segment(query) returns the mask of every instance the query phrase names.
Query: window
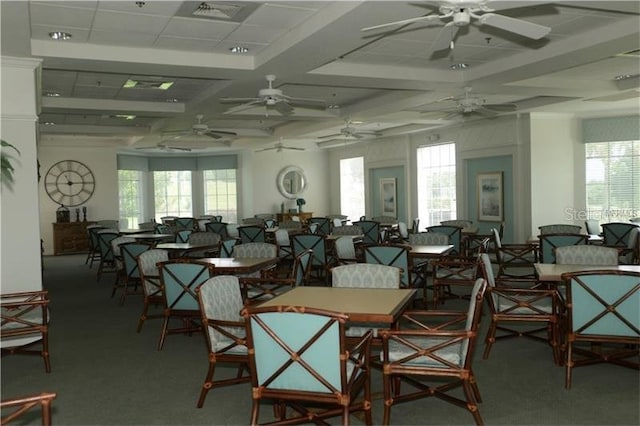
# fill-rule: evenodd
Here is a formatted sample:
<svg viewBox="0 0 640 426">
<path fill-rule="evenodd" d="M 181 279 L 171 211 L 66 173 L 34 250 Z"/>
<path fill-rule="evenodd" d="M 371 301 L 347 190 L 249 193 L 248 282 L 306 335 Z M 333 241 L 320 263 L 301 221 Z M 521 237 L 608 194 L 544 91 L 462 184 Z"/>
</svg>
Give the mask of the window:
<svg viewBox="0 0 640 426">
<path fill-rule="evenodd" d="M 421 227 L 437 225 L 444 220 L 456 219 L 456 176 L 455 147 L 454 143 L 425 146 L 417 149 L 417 171 L 418 211 Z"/>
<path fill-rule="evenodd" d="M 144 222 L 143 195 L 143 172 L 132 170 L 118 170 L 119 192 L 119 214 L 120 226 L 124 228 L 136 228 L 140 222 Z"/>
<path fill-rule="evenodd" d="M 603 223 L 619 221 L 625 221 L 631 218 L 640 216 L 640 141 L 630 141 L 602 142 L 589 143 L 585 144 L 586 160 L 585 170 L 586 174 L 586 200 L 588 219 L 596 219 Z"/>
<path fill-rule="evenodd" d="M 341 210 L 340 214 L 346 215 L 352 221 L 357 221 L 361 216 L 365 215 L 365 197 L 364 174 L 364 157 L 357 157 L 353 158 L 345 159 L 340 160 L 340 202 Z"/>
<path fill-rule="evenodd" d="M 193 216 L 192 201 L 192 177 L 190 171 L 153 171 L 154 183 L 155 217 L 157 222 L 161 222 L 161 217 L 166 216 L 170 216 L 189 217 Z"/>
<path fill-rule="evenodd" d="M 219 169 L 217 170 L 204 170 L 204 199 L 205 213 L 208 215 L 221 215 L 224 222 L 231 223 L 237 223 L 237 194 L 236 169 Z"/>
</svg>

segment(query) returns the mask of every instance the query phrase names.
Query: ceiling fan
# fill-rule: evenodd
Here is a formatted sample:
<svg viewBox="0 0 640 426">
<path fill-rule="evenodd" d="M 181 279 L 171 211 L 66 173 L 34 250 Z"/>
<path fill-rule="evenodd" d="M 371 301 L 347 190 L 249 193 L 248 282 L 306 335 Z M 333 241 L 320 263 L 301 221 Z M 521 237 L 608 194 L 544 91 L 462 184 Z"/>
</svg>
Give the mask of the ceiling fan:
<svg viewBox="0 0 640 426">
<path fill-rule="evenodd" d="M 509 103 L 488 104 L 485 99 L 480 97 L 471 95 L 472 88 L 468 86 L 464 88 L 464 94 L 455 96 L 446 97 L 438 100 L 433 103 L 435 105 L 445 102 L 455 102 L 454 108 L 443 109 L 437 106 L 421 111 L 428 114 L 433 113 L 441 114 L 447 113 L 439 119 L 448 120 L 460 115 L 466 117 L 475 114 L 490 118 L 495 116 L 502 112 L 511 112 L 517 110 L 517 104 Z"/>
<path fill-rule="evenodd" d="M 196 117 L 197 122 L 192 125 L 190 129 L 171 131 L 162 131 L 163 136 L 173 136 L 175 138 L 179 138 L 183 136 L 188 136 L 192 135 L 199 136 L 207 136 L 216 139 L 226 138 L 237 135 L 237 133 L 223 130 L 218 130 L 211 128 L 206 124 L 202 122 L 204 115 L 202 114 L 197 114 Z"/>
<path fill-rule="evenodd" d="M 340 129 L 339 133 L 322 136 L 319 137 L 319 139 L 330 139 L 334 138 L 339 137 L 347 139 L 361 139 L 367 137 L 380 136 L 380 132 L 367 130 L 360 130 L 353 126 L 355 124 L 363 124 L 360 122 L 355 122 L 349 119 L 345 120 L 345 127 Z"/>
<path fill-rule="evenodd" d="M 276 150 L 276 152 L 281 152 L 284 150 L 292 150 L 303 151 L 306 149 L 304 148 L 290 146 L 286 146 L 280 141 L 273 146 L 256 150 L 255 152 L 262 152 L 267 151 Z"/>
<path fill-rule="evenodd" d="M 140 147 L 134 148 L 138 150 L 151 151 L 174 152 L 182 151 L 185 152 L 191 152 L 192 148 L 185 147 L 171 146 L 164 143 L 160 143 L 155 146 L 147 147 Z"/>
<path fill-rule="evenodd" d="M 269 108 L 273 108 L 282 115 L 286 116 L 294 114 L 294 106 L 301 106 L 307 108 L 315 108 L 326 109 L 326 103 L 324 100 L 316 99 L 291 97 L 285 94 L 279 89 L 273 88 L 273 83 L 276 79 L 276 75 L 265 75 L 269 87 L 259 90 L 257 97 L 249 98 L 235 98 L 229 97 L 220 99 L 220 103 L 240 103 L 242 104 L 228 109 L 224 114 L 229 114 L 240 113 L 257 106 L 264 106 L 268 116 Z"/>
<path fill-rule="evenodd" d="M 380 29 L 392 26 L 406 25 L 418 22 L 446 22 L 432 46 L 432 50 L 437 51 L 447 49 L 453 49 L 454 43 L 458 30 L 463 27 L 468 26 L 475 20 L 477 25 L 485 25 L 514 33 L 535 40 L 543 38 L 551 31 L 549 27 L 495 13 L 495 11 L 517 8 L 540 3 L 533 1 L 512 2 L 498 1 L 486 0 L 448 0 L 434 2 L 438 7 L 439 14 L 428 14 L 423 16 L 406 19 L 363 28 L 360 31 L 368 31 Z"/>
</svg>

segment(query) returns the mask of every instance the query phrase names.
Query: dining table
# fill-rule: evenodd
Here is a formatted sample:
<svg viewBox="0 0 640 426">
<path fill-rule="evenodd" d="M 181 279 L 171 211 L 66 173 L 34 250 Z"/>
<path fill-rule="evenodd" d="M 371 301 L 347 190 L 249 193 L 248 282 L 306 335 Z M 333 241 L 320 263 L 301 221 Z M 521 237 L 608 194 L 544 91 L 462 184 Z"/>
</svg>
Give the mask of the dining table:
<svg viewBox="0 0 640 426">
<path fill-rule="evenodd" d="M 310 286 L 302 286 L 291 289 L 259 305 L 264 307 L 275 306 L 300 306 L 343 313 L 349 316 L 349 323 L 386 323 L 390 325 L 395 324 L 403 313 L 412 303 L 416 290 L 412 289 L 353 288 L 314 287 Z"/>
<path fill-rule="evenodd" d="M 165 233 L 159 233 L 148 232 L 144 233 L 140 233 L 128 234 L 125 236 L 133 238 L 138 241 L 155 242 L 167 241 L 169 240 L 173 241 L 175 238 L 175 234 Z"/>
<path fill-rule="evenodd" d="M 548 282 L 562 282 L 562 274 L 583 271 L 604 270 L 627 271 L 640 273 L 640 265 L 585 265 L 563 264 L 537 263 L 534 265 L 537 278 L 539 281 Z"/>
<path fill-rule="evenodd" d="M 450 244 L 446 245 L 433 245 L 411 244 L 404 244 L 410 248 L 409 255 L 410 258 L 418 259 L 431 258 L 435 258 L 443 256 L 448 254 L 454 249 L 454 245 Z"/>
<path fill-rule="evenodd" d="M 170 258 L 174 258 L 181 257 L 187 254 L 191 251 L 200 250 L 209 250 L 213 251 L 218 249 L 218 244 L 195 244 L 187 242 L 183 243 L 173 242 L 164 242 L 156 244 L 155 248 L 158 249 L 168 250 Z"/>
<path fill-rule="evenodd" d="M 267 258 L 262 257 L 230 258 L 207 257 L 197 259 L 198 261 L 208 263 L 215 266 L 214 273 L 220 275 L 241 275 L 250 274 L 275 267 L 279 263 L 280 259 L 279 257 Z"/>
</svg>

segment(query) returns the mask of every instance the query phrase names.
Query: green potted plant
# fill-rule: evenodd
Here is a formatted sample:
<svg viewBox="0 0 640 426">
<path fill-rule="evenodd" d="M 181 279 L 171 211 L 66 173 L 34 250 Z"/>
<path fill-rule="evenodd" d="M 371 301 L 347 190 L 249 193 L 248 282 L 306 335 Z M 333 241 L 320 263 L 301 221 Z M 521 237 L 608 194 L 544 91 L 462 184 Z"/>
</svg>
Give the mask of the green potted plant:
<svg viewBox="0 0 640 426">
<path fill-rule="evenodd" d="M 0 163 L 2 182 L 2 186 L 6 185 L 9 187 L 11 187 L 13 183 L 13 178 L 14 168 L 11 162 L 11 156 L 6 151 L 10 148 L 14 150 L 18 155 L 20 152 L 16 147 L 9 143 L 4 140 L 0 140 Z"/>
</svg>

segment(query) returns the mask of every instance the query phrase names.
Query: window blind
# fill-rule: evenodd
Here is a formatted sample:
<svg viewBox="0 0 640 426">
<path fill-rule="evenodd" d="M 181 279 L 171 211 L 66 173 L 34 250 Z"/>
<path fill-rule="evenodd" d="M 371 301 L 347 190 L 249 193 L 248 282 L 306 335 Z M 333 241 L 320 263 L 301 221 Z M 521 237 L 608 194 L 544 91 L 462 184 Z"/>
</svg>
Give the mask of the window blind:
<svg viewBox="0 0 640 426">
<path fill-rule="evenodd" d="M 611 117 L 587 119 L 582 121 L 583 135 L 583 139 L 584 143 L 608 142 L 617 141 L 627 141 L 640 139 L 640 116 L 625 116 L 623 117 Z"/>
</svg>

